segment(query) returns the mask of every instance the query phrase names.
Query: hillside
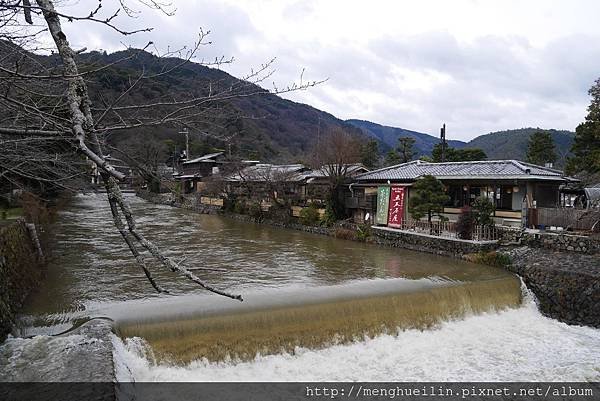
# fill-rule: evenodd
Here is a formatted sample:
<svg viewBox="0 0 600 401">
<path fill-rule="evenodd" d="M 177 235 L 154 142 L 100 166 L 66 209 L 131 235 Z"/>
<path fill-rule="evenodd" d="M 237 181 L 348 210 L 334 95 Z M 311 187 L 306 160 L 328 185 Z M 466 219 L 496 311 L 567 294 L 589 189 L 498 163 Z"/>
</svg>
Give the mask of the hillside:
<svg viewBox="0 0 600 401">
<path fill-rule="evenodd" d="M 524 160 L 526 156 L 527 146 L 529 138 L 534 132 L 539 131 L 549 132 L 554 141 L 558 158 L 557 165 L 562 166 L 572 144 L 574 136 L 574 132 L 566 131 L 560 131 L 552 129 L 548 130 L 535 128 L 523 128 L 518 129 L 495 132 L 479 136 L 475 138 L 468 143 L 468 147 L 474 147 L 483 149 L 490 159 L 515 159 Z"/>
<path fill-rule="evenodd" d="M 305 104 L 296 103 L 268 93 L 259 87 L 240 80 L 219 69 L 209 68 L 192 62 L 184 63 L 178 58 L 158 58 L 147 52 L 136 50 L 129 50 L 108 54 L 94 51 L 78 55 L 81 71 L 99 70 L 86 76 L 96 117 L 104 112 L 98 106 L 107 107 L 125 91 L 125 96 L 120 99 L 119 106 L 130 106 L 158 102 L 181 101 L 234 87 L 244 86 L 247 90 L 258 94 L 213 102 L 194 112 L 199 116 L 190 129 L 192 156 L 215 149 L 230 149 L 242 157 L 271 162 L 293 162 L 307 160 L 319 135 L 337 127 L 378 140 L 381 155 L 397 145 L 399 137 L 408 136 L 414 138 L 415 156 L 430 155 L 434 145 L 440 141 L 438 137 L 401 128 L 385 126 L 367 121 L 354 119 L 343 121 L 328 113 Z M 456 148 L 474 147 L 483 149 L 490 159 L 515 158 L 524 160 L 529 136 L 537 129 L 525 128 L 492 133 L 480 136 L 469 142 L 449 140 L 449 145 Z M 141 143 L 163 143 L 170 141 L 171 150 L 183 148 L 183 137 L 179 132 L 181 127 L 173 123 L 160 126 L 146 125 L 133 130 L 113 131 L 107 137 L 108 144 L 123 149 L 140 148 Z M 560 166 L 564 160 L 573 140 L 573 132 L 549 130 L 556 144 Z M 157 109 L 145 109 L 127 117 L 131 120 L 145 122 L 155 120 Z M 52 68 L 59 64 L 56 56 L 29 55 L 32 60 Z M 129 85 L 143 72 L 151 77 L 141 81 L 134 90 L 128 91 Z M 104 123 L 112 118 L 114 124 L 119 125 L 119 118 L 109 113 Z M 0 52 L 4 46 L 14 46 L 0 40 Z"/>
<path fill-rule="evenodd" d="M 554 141 L 558 158 L 556 165 L 562 167 L 573 141 L 574 133 L 569 131 L 561 131 L 552 129 L 548 130 L 536 128 L 524 128 L 495 132 L 479 136 L 468 142 L 453 140 L 448 141 L 449 145 L 456 148 L 480 148 L 486 153 L 489 159 L 514 159 L 525 160 L 528 141 L 531 134 L 537 131 L 549 132 Z M 439 142 L 439 138 L 427 134 L 394 127 L 384 126 L 367 121 L 353 119 L 345 121 L 359 128 L 366 134 L 380 141 L 381 148 L 384 152 L 393 147 L 397 146 L 398 138 L 407 136 L 415 139 L 414 148 L 416 152 L 415 156 L 430 155 L 434 145 Z"/>
<path fill-rule="evenodd" d="M 395 127 L 383 126 L 372 122 L 361 120 L 351 119 L 345 121 L 361 129 L 367 135 L 380 141 L 380 148 L 383 154 L 390 149 L 398 146 L 398 138 L 403 137 L 410 137 L 416 139 L 413 148 L 415 152 L 415 157 L 423 155 L 430 155 L 434 145 L 439 142 L 439 138 L 427 134 Z M 449 145 L 456 148 L 464 148 L 467 144 L 463 141 L 449 140 Z"/>
<path fill-rule="evenodd" d="M 283 162 L 307 159 L 319 133 L 335 127 L 341 127 L 359 134 L 359 130 L 330 114 L 305 104 L 296 103 L 268 93 L 255 85 L 249 85 L 219 69 L 210 68 L 190 62 L 170 72 L 142 83 L 140 88 L 128 95 L 123 104 L 134 104 L 168 98 L 183 99 L 206 94 L 209 87 L 214 91 L 224 88 L 246 85 L 245 91 L 261 92 L 261 94 L 236 98 L 213 105 L 203 112 L 202 121 L 196 127 L 198 132 L 207 132 L 217 138 L 231 138 L 232 150 L 247 158 Z M 127 83 L 142 71 L 158 74 L 181 61 L 177 59 L 160 59 L 148 53 L 143 52 L 132 59 L 120 62 L 102 71 L 90 85 L 91 97 L 97 102 L 115 98 L 127 88 Z M 110 136 L 110 141 L 118 147 L 122 142 L 136 143 L 142 138 L 155 138 L 160 142 L 170 138 L 181 146 L 182 138 L 178 133 L 179 127 L 148 127 Z M 97 52 L 82 54 L 82 61 L 91 65 L 107 65 L 123 58 L 129 52 L 125 51 L 108 55 Z M 227 142 L 197 134 L 193 128 L 190 132 L 198 150 L 200 143 L 217 148 L 226 148 Z"/>
</svg>

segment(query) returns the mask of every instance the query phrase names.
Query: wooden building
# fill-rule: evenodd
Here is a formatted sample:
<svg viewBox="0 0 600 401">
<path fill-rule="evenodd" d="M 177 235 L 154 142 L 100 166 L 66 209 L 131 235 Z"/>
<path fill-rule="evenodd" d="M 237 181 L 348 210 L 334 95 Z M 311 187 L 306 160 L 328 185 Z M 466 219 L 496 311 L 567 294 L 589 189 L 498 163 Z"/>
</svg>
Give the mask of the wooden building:
<svg viewBox="0 0 600 401">
<path fill-rule="evenodd" d="M 411 195 L 411 187 L 418 178 L 427 175 L 431 175 L 442 181 L 450 198 L 444 209 L 443 215 L 451 221 L 456 221 L 463 206 L 469 205 L 480 196 L 491 200 L 495 207 L 493 218 L 497 224 L 511 226 L 527 226 L 528 210 L 539 207 L 558 207 L 560 200 L 560 185 L 577 180 L 564 175 L 561 171 L 514 160 L 487 160 L 483 161 L 434 163 L 422 161 L 414 161 L 385 168 L 358 175 L 353 183 L 349 185 L 346 201 L 346 206 L 351 212 L 355 221 L 364 221 L 368 214 L 368 220 L 374 223 L 378 210 L 378 192 L 388 197 L 391 189 L 400 187 L 403 194 L 402 219 L 409 217 L 409 202 Z M 387 202 L 381 202 L 379 209 L 387 206 Z M 387 192 L 381 188 L 388 188 Z"/>
</svg>

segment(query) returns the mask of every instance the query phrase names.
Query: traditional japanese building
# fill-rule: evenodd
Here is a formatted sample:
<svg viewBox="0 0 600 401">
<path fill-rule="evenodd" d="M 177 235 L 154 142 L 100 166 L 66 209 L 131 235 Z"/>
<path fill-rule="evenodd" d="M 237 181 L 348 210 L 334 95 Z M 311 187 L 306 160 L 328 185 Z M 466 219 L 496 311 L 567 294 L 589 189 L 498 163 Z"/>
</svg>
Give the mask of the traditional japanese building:
<svg viewBox="0 0 600 401">
<path fill-rule="evenodd" d="M 349 188 L 346 200 L 346 207 L 350 210 L 355 221 L 364 221 L 384 225 L 395 224 L 390 219 L 403 220 L 409 216 L 409 200 L 411 196 L 411 186 L 422 176 L 429 175 L 437 177 L 444 185 L 449 198 L 442 214 L 451 221 L 456 221 L 462 207 L 469 205 L 479 197 L 484 197 L 492 201 L 495 207 L 493 218 L 497 224 L 511 226 L 527 226 L 528 210 L 537 207 L 557 207 L 560 202 L 560 185 L 577 180 L 566 176 L 559 170 L 535 165 L 515 160 L 491 160 L 481 161 L 433 163 L 418 160 L 376 170 L 357 176 Z"/>
</svg>

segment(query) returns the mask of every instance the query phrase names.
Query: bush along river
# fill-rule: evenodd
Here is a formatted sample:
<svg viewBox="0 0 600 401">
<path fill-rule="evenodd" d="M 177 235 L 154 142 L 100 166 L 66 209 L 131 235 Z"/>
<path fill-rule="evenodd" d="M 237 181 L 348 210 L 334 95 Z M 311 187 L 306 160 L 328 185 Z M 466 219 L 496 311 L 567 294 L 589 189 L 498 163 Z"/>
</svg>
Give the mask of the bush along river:
<svg viewBox="0 0 600 401">
<path fill-rule="evenodd" d="M 244 303 L 208 293 L 176 274 L 153 265 L 154 278 L 171 294 L 157 294 L 135 263 L 111 222 L 109 208 L 103 195 L 81 195 L 58 217 L 56 257 L 49 263 L 47 277 L 40 289 L 28 298 L 11 336 L 0 347 L 0 381 L 107 381 L 115 377 L 121 381 L 447 381 L 600 381 L 600 329 L 566 324 L 541 315 L 534 298 L 515 275 L 504 270 L 445 257 L 399 249 L 385 248 L 297 231 L 285 230 L 153 204 L 132 196 L 131 201 L 140 229 L 159 246 L 215 287 L 244 295 Z"/>
</svg>

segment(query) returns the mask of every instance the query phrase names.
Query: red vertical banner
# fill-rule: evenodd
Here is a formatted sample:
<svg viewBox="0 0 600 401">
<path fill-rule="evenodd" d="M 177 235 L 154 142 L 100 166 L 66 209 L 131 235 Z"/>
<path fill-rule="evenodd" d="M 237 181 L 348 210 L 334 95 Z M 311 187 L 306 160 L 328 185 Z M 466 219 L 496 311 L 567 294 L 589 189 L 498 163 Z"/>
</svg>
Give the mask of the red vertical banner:
<svg viewBox="0 0 600 401">
<path fill-rule="evenodd" d="M 404 211 L 405 191 L 405 187 L 391 187 L 391 194 L 389 204 L 388 222 L 388 226 L 393 227 L 401 227 L 402 221 L 403 221 Z"/>
</svg>

